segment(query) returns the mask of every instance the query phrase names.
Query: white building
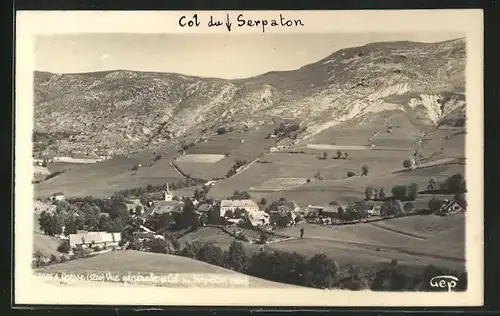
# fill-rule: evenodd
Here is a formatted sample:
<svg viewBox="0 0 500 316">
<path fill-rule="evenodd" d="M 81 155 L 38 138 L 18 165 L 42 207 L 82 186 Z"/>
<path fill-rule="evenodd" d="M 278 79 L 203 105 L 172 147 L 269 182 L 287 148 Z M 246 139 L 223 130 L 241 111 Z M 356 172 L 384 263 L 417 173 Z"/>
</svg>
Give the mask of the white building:
<svg viewBox="0 0 500 316">
<path fill-rule="evenodd" d="M 164 199 L 164 201 L 172 201 L 173 199 L 173 194 L 170 192 L 168 182 L 167 185 L 166 191 L 163 191 Z"/>
<path fill-rule="evenodd" d="M 220 217 L 224 217 L 226 212 L 230 211 L 234 212 L 237 209 L 244 209 L 248 212 L 255 212 L 259 211 L 259 207 L 257 203 L 250 199 L 245 199 L 247 200 L 222 200 L 220 206 Z"/>
<path fill-rule="evenodd" d="M 87 233 L 69 234 L 69 242 L 71 247 L 74 247 L 78 245 L 87 246 L 91 246 L 95 245 L 100 246 L 116 246 L 120 243 L 121 239 L 121 233 L 93 232 L 85 232 Z"/>
<path fill-rule="evenodd" d="M 64 200 L 65 197 L 63 193 L 58 192 L 58 193 L 53 194 L 50 198 L 51 201 L 60 201 Z"/>
</svg>

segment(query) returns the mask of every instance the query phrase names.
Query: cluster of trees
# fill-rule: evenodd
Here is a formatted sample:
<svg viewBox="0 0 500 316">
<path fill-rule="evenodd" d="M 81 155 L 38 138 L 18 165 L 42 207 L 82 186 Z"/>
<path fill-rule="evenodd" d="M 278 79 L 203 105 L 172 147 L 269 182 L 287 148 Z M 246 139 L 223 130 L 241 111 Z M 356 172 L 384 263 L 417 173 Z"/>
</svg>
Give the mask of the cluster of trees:
<svg viewBox="0 0 500 316">
<path fill-rule="evenodd" d="M 245 160 L 237 160 L 226 174 L 226 176 L 227 178 L 232 176 L 232 175 L 236 174 L 237 170 L 241 167 L 247 164 L 248 162 Z"/>
<path fill-rule="evenodd" d="M 125 203 L 125 198 L 121 195 L 114 195 L 111 199 L 101 199 L 90 197 L 78 198 L 57 202 L 55 212 L 51 213 L 45 211 L 40 214 L 39 223 L 41 229 L 45 234 L 53 236 L 63 233 L 63 226 L 65 235 L 75 233 L 79 230 L 117 232 L 121 232 L 131 219 L 130 214 Z"/>
<path fill-rule="evenodd" d="M 300 125 L 298 124 L 291 124 L 281 123 L 279 127 L 274 130 L 272 134 L 267 135 L 266 139 L 270 139 L 271 135 L 275 135 L 277 137 L 283 137 L 296 138 L 297 135 L 300 130 Z"/>
<path fill-rule="evenodd" d="M 450 194 L 454 194 L 456 195 L 464 193 L 467 191 L 466 186 L 466 182 L 464 176 L 460 173 L 456 173 L 441 182 L 435 178 L 430 178 L 427 188 L 428 193 Z"/>
<path fill-rule="evenodd" d="M 371 207 L 373 205 L 371 205 L 365 201 L 358 201 L 350 205 L 345 209 L 341 207 L 339 207 L 338 212 L 338 218 L 343 221 L 348 222 L 354 221 L 356 220 L 360 220 L 368 217 L 368 211 Z"/>
<path fill-rule="evenodd" d="M 160 239 L 148 242 L 150 251 L 175 254 L 201 261 L 267 280 L 296 285 L 323 289 L 336 288 L 355 290 L 370 289 L 376 291 L 399 290 L 430 290 L 429 281 L 431 277 L 442 274 L 459 276 L 461 281 L 457 288 L 458 292 L 466 289 L 466 274 L 452 271 L 438 271 L 443 273 L 434 274 L 438 269 L 432 266 L 427 267 L 424 271 L 411 272 L 398 265 L 397 261 L 392 261 L 390 266 L 381 268 L 377 271 L 373 277 L 366 276 L 361 274 L 359 267 L 349 265 L 344 273 L 336 262 L 322 253 L 309 257 L 294 252 L 274 251 L 265 248 L 253 253 L 247 253 L 243 243 L 234 240 L 227 251 L 212 243 L 189 242 L 181 246 L 170 238 L 164 240 Z"/>
<path fill-rule="evenodd" d="M 235 190 L 232 195 L 232 196 L 227 199 L 234 200 L 240 200 L 251 199 L 251 195 L 246 191 L 243 191 Z"/>
<path fill-rule="evenodd" d="M 399 185 L 395 186 L 391 189 L 392 197 L 399 200 L 404 201 L 413 201 L 417 198 L 418 194 L 418 185 L 415 183 L 411 183 L 411 184 L 406 186 L 404 185 Z"/>
<path fill-rule="evenodd" d="M 348 153 L 346 152 L 343 153 L 342 151 L 337 151 L 336 155 L 337 156 L 332 158 L 335 159 L 347 159 L 348 157 Z"/>
<path fill-rule="evenodd" d="M 398 185 L 394 186 L 391 190 L 392 196 L 393 199 L 397 199 L 401 201 L 413 201 L 417 198 L 418 194 L 418 186 L 416 183 L 412 183 L 406 186 L 404 185 Z M 383 188 L 377 189 L 370 186 L 365 187 L 365 199 L 375 201 L 383 201 L 387 199 L 386 194 Z"/>
</svg>

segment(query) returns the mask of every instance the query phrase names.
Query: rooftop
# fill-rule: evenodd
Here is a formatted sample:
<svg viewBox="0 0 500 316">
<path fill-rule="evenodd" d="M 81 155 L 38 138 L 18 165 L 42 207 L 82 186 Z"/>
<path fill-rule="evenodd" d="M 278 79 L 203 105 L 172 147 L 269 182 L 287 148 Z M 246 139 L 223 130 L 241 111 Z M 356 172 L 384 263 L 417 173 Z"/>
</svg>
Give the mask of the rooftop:
<svg viewBox="0 0 500 316">
<path fill-rule="evenodd" d="M 222 200 L 220 206 L 223 207 L 234 207 L 238 208 L 251 207 L 258 207 L 257 203 L 250 199 L 245 199 L 247 200 Z"/>
</svg>

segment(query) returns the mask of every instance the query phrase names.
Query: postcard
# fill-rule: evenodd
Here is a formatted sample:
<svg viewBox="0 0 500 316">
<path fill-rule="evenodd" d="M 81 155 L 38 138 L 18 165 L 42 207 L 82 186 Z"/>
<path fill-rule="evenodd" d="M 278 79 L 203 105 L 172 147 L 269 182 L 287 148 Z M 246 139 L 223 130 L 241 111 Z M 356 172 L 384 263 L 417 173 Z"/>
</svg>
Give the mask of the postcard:
<svg viewBox="0 0 500 316">
<path fill-rule="evenodd" d="M 483 303 L 483 22 L 482 10 L 281 11 L 18 11 L 16 17 L 15 114 L 15 304 L 258 306 L 477 306 Z"/>
</svg>

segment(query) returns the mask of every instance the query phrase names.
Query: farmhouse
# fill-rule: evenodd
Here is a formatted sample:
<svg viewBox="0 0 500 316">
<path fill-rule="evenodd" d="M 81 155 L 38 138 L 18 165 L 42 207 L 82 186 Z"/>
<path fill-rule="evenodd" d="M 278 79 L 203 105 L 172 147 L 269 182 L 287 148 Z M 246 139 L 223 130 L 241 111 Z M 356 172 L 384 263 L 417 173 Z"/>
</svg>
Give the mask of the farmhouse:
<svg viewBox="0 0 500 316">
<path fill-rule="evenodd" d="M 91 246 L 95 245 L 102 246 L 117 246 L 121 240 L 121 233 L 93 232 L 88 232 L 84 233 L 70 234 L 69 237 L 69 242 L 71 247 L 75 247 L 79 245 L 86 246 Z"/>
<path fill-rule="evenodd" d="M 305 212 L 305 216 L 310 218 L 315 217 L 338 217 L 339 209 L 344 209 L 345 211 L 346 207 L 345 206 L 337 205 L 332 205 L 318 206 L 308 205 Z"/>
<path fill-rule="evenodd" d="M 220 217 L 224 217 L 226 212 L 230 211 L 233 212 L 237 209 L 244 209 L 248 212 L 255 212 L 259 211 L 259 207 L 257 203 L 252 200 L 248 199 L 244 200 L 222 200 L 220 204 Z"/>
<path fill-rule="evenodd" d="M 270 215 L 267 213 L 263 211 L 256 211 L 254 212 L 247 212 L 246 217 L 246 218 L 251 225 L 251 226 L 256 227 L 264 226 L 269 225 L 270 221 Z"/>
<path fill-rule="evenodd" d="M 440 209 L 435 214 L 442 215 L 452 214 L 463 211 L 465 210 L 455 201 L 451 201 L 445 200 L 443 204 Z"/>
<path fill-rule="evenodd" d="M 302 211 L 299 205 L 293 201 L 275 201 L 270 204 L 266 210 L 269 213 L 285 213 L 292 212 L 296 214 L 298 214 Z"/>
<path fill-rule="evenodd" d="M 63 193 L 59 192 L 55 193 L 50 197 L 51 202 L 52 201 L 60 201 L 64 200 L 65 197 Z"/>
</svg>

